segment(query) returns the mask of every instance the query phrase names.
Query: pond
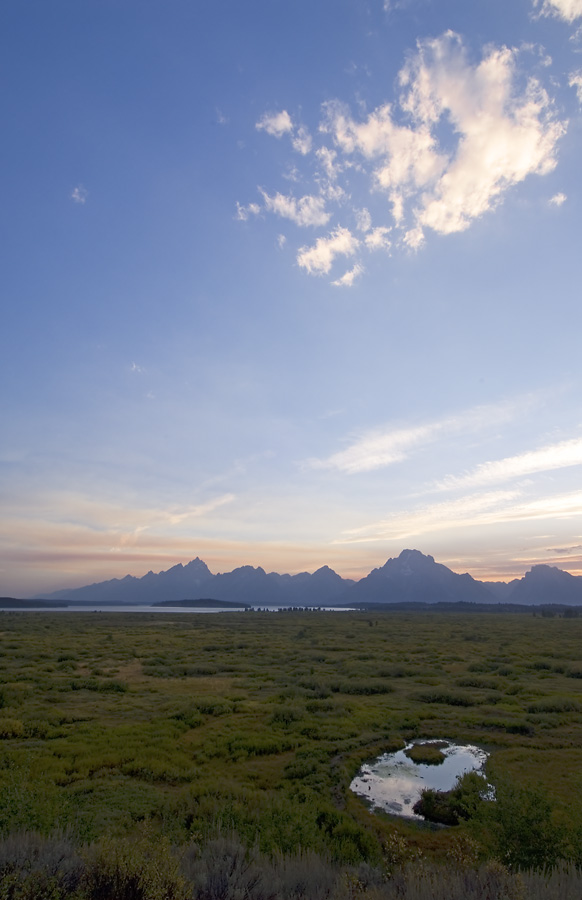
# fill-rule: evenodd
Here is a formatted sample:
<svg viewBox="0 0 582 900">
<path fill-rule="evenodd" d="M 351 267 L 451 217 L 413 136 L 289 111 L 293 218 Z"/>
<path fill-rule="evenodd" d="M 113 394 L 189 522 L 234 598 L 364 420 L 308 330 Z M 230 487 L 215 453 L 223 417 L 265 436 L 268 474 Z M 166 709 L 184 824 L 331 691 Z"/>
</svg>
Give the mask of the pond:
<svg viewBox="0 0 582 900">
<path fill-rule="evenodd" d="M 374 808 L 379 808 L 390 814 L 423 821 L 423 817 L 414 813 L 413 807 L 424 789 L 428 788 L 439 791 L 447 791 L 453 788 L 459 776 L 471 771 L 476 771 L 483 775 L 488 754 L 482 749 L 473 745 L 460 745 L 444 740 L 423 740 L 410 743 L 397 752 L 383 754 L 374 761 L 363 765 L 351 784 L 350 789 L 369 803 Z M 432 762 L 416 761 L 411 756 L 417 759 L 430 758 Z"/>
</svg>

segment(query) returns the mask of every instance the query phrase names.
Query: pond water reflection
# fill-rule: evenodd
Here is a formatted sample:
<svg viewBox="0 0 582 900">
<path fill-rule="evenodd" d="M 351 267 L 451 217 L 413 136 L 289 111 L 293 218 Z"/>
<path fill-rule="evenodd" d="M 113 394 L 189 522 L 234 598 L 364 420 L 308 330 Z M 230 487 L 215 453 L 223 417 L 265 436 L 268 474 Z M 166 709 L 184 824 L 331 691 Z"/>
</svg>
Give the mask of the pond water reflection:
<svg viewBox="0 0 582 900">
<path fill-rule="evenodd" d="M 421 816 L 414 813 L 413 807 L 424 789 L 429 788 L 440 791 L 447 791 L 453 788 L 459 776 L 474 770 L 483 774 L 488 753 L 476 746 L 455 744 L 447 741 L 415 741 L 396 753 L 384 754 L 371 763 L 364 764 L 350 785 L 350 789 L 370 803 L 373 808 L 380 808 L 391 814 L 419 820 Z M 406 753 L 416 745 L 437 745 L 445 758 L 438 764 L 415 763 Z"/>
</svg>

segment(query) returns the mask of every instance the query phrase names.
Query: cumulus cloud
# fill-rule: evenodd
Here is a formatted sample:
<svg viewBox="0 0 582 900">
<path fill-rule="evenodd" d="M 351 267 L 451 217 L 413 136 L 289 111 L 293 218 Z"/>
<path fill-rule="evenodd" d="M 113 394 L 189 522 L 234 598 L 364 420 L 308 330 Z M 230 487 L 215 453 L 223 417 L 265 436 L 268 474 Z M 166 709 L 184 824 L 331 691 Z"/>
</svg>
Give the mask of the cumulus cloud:
<svg viewBox="0 0 582 900">
<path fill-rule="evenodd" d="M 546 174 L 556 166 L 555 147 L 566 126 L 556 120 L 548 94 L 534 78 L 530 78 L 523 89 L 517 88 L 516 51 L 507 48 L 489 49 L 480 63 L 471 64 L 459 35 L 449 32 L 439 38 L 418 43 L 418 53 L 400 71 L 399 80 L 402 91 L 398 106 L 409 120 L 401 125 L 392 104 L 381 105 L 363 121 L 356 121 L 344 105 L 334 101 L 325 105 L 324 128 L 345 155 L 359 154 L 372 163 L 372 176 L 376 189 L 387 194 L 393 205 L 397 222 L 403 220 L 406 202 L 412 205 L 413 226 L 406 231 L 408 245 L 418 247 L 422 241 L 421 233 L 426 227 L 444 235 L 466 229 L 473 220 L 494 207 L 508 189 L 532 174 Z M 441 146 L 437 138 L 438 128 L 444 123 L 452 126 L 456 142 L 451 146 Z"/>
<path fill-rule="evenodd" d="M 336 286 L 345 287 L 345 286 L 349 287 L 353 285 L 355 279 L 364 271 L 360 263 L 356 263 L 352 269 L 345 272 L 343 276 L 332 282 L 332 285 Z"/>
<path fill-rule="evenodd" d="M 299 226 L 323 226 L 330 220 L 330 214 L 325 209 L 325 198 L 308 195 L 298 199 L 278 193 L 272 196 L 263 191 L 262 193 L 266 210 L 282 217 L 289 219 Z"/>
<path fill-rule="evenodd" d="M 297 263 L 310 274 L 328 274 L 334 260 L 337 256 L 352 256 L 356 251 L 360 242 L 347 228 L 339 226 L 325 238 L 318 238 L 315 244 L 309 248 L 305 246 L 300 249 L 297 256 Z"/>
<path fill-rule="evenodd" d="M 290 136 L 293 148 L 302 155 L 306 155 L 312 150 L 312 138 L 307 128 L 302 125 L 296 127 L 290 115 L 286 110 L 276 113 L 265 113 L 255 125 L 256 129 L 264 132 L 279 139 L 286 135 Z"/>
<path fill-rule="evenodd" d="M 285 134 L 293 131 L 293 124 L 289 114 L 286 110 L 276 113 L 267 113 L 262 116 L 255 126 L 257 130 L 264 130 L 268 134 L 277 138 L 281 138 Z"/>
<path fill-rule="evenodd" d="M 70 196 L 73 201 L 78 204 L 85 204 L 88 196 L 88 192 L 86 188 L 81 184 L 74 188 Z"/>
<path fill-rule="evenodd" d="M 419 227 L 427 226 L 442 234 L 464 230 L 470 222 L 495 206 L 506 190 L 532 174 L 548 174 L 556 165 L 555 147 L 566 126 L 555 119 L 548 95 L 536 79 L 530 78 L 523 90 L 516 86 L 516 52 L 505 48 L 491 50 L 477 66 L 471 66 L 459 37 L 450 33 L 421 45 L 417 57 L 401 72 L 401 82 L 407 90 L 403 103 L 422 128 L 433 126 L 445 117 L 459 136 L 458 143 L 445 168 L 417 207 L 416 216 Z"/>
<path fill-rule="evenodd" d="M 354 114 L 348 105 L 337 100 L 324 102 L 317 135 L 318 148 L 307 128 L 295 125 L 287 111 L 263 115 L 256 127 L 278 137 L 289 134 L 293 148 L 303 155 L 314 149 L 311 190 L 304 210 L 294 198 L 265 194 L 266 209 L 301 224 L 326 225 L 337 212 L 337 224 L 331 235 L 299 250 L 298 261 L 308 274 L 325 274 L 338 254 L 330 249 L 338 245 L 349 247 L 348 255 L 397 247 L 418 251 L 431 231 L 445 236 L 467 229 L 474 221 L 501 204 L 510 189 L 534 175 L 544 176 L 556 168 L 558 144 L 568 124 L 560 119 L 546 89 L 536 77 L 527 77 L 523 62 L 529 53 L 539 58 L 539 48 L 486 47 L 478 59 L 471 58 L 460 36 L 450 31 L 435 39 L 422 40 L 397 75 L 398 96 L 377 106 L 365 115 Z M 350 205 L 351 191 L 363 182 L 372 193 L 387 199 L 383 220 L 373 230 L 371 212 Z M 358 242 L 346 227 L 346 216 L 353 216 L 364 238 Z M 582 71 L 571 74 L 570 83 L 582 98 Z M 582 0 L 553 0 L 564 12 Z"/>
<path fill-rule="evenodd" d="M 550 198 L 549 203 L 552 205 L 559 207 L 563 205 L 567 201 L 567 196 L 563 193 L 558 193 Z"/>
<path fill-rule="evenodd" d="M 540 11 L 541 15 L 558 17 L 567 22 L 572 23 L 578 18 L 582 16 L 582 0 L 543 0 Z M 540 5 L 540 0 L 533 0 L 536 7 Z"/>
</svg>

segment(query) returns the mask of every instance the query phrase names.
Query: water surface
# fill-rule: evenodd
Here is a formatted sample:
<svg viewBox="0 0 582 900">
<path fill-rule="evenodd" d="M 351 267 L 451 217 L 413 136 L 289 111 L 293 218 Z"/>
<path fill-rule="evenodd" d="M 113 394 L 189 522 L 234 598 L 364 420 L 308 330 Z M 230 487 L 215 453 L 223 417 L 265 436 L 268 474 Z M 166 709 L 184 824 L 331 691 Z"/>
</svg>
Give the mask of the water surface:
<svg viewBox="0 0 582 900">
<path fill-rule="evenodd" d="M 446 741 L 415 741 L 396 753 L 384 754 L 371 763 L 364 764 L 350 785 L 350 789 L 370 803 L 373 808 L 379 808 L 394 815 L 420 820 L 423 818 L 413 812 L 413 807 L 424 789 L 428 788 L 440 791 L 447 791 L 453 788 L 459 776 L 471 771 L 483 772 L 488 753 L 475 745 L 459 745 Z M 445 757 L 441 763 L 431 765 L 413 762 L 405 752 L 415 743 L 438 743 Z"/>
</svg>

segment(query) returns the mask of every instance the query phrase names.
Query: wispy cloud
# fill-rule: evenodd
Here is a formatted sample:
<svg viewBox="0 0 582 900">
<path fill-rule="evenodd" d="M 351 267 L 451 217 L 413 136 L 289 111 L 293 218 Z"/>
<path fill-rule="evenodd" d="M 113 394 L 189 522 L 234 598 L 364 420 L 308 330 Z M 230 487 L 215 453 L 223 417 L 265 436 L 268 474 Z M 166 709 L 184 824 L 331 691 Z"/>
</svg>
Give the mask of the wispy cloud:
<svg viewBox="0 0 582 900">
<path fill-rule="evenodd" d="M 227 493 L 204 503 L 183 508 L 170 509 L 163 514 L 167 521 L 171 525 L 175 525 L 190 519 L 203 517 L 213 512 L 217 509 L 235 500 L 235 495 L 231 493 Z"/>
<path fill-rule="evenodd" d="M 436 485 L 436 490 L 446 490 L 478 487 L 522 478 L 529 475 L 575 466 L 582 465 L 582 438 L 576 438 L 503 459 L 484 462 L 472 471 L 459 476 L 448 476 Z"/>
<path fill-rule="evenodd" d="M 398 512 L 387 518 L 364 527 L 344 532 L 335 543 L 361 543 L 392 540 L 401 541 L 425 534 L 442 532 L 460 528 L 466 529 L 477 526 L 487 526 L 518 522 L 568 519 L 582 516 L 582 491 L 531 500 L 524 499 L 520 491 L 495 491 L 473 494 L 457 499 L 426 505 L 411 511 Z"/>
<path fill-rule="evenodd" d="M 418 425 L 397 428 L 391 427 L 369 431 L 352 441 L 347 448 L 322 459 L 310 459 L 306 465 L 313 468 L 335 469 L 348 474 L 362 473 L 386 467 L 404 460 L 416 449 L 444 437 L 449 439 L 457 434 L 474 432 L 512 420 L 519 406 L 515 401 L 496 404 L 479 406 L 456 415 L 447 416 L 440 420 Z M 526 406 L 528 401 L 523 399 Z"/>
<path fill-rule="evenodd" d="M 518 499 L 520 495 L 518 491 L 494 491 L 470 495 L 459 499 L 446 501 L 423 506 L 411 511 L 404 511 L 364 527 L 344 532 L 337 542 L 351 543 L 384 540 L 402 540 L 426 533 L 471 525 L 488 521 L 491 516 L 498 516 L 501 509 L 507 509 L 507 505 Z"/>
<path fill-rule="evenodd" d="M 308 131 L 304 126 L 300 126 L 297 130 L 292 139 L 292 145 L 295 150 L 303 155 L 308 154 L 312 148 L 312 138 Z"/>
<path fill-rule="evenodd" d="M 582 70 L 578 70 L 571 73 L 569 79 L 569 86 L 575 88 L 577 95 L 578 102 L 582 104 Z"/>
<path fill-rule="evenodd" d="M 391 228 L 380 226 L 378 226 L 367 233 L 364 239 L 365 246 L 370 250 L 376 250 L 383 249 L 387 251 L 391 248 L 391 242 L 388 236 L 391 231 Z"/>
<path fill-rule="evenodd" d="M 252 216 L 260 215 L 261 210 L 260 204 L 255 203 L 251 203 L 246 206 L 242 206 L 238 201 L 236 205 L 237 209 L 235 218 L 240 221 L 247 221 Z"/>
<path fill-rule="evenodd" d="M 276 214 L 281 217 L 289 219 L 299 226 L 321 226 L 327 224 L 331 215 L 325 209 L 325 200 L 321 197 L 309 195 L 304 196 L 299 199 L 279 193 L 271 196 L 262 190 L 265 210 Z"/>
<path fill-rule="evenodd" d="M 88 191 L 81 183 L 75 187 L 71 193 L 70 197 L 75 203 L 83 205 L 85 204 L 88 197 Z"/>
</svg>

